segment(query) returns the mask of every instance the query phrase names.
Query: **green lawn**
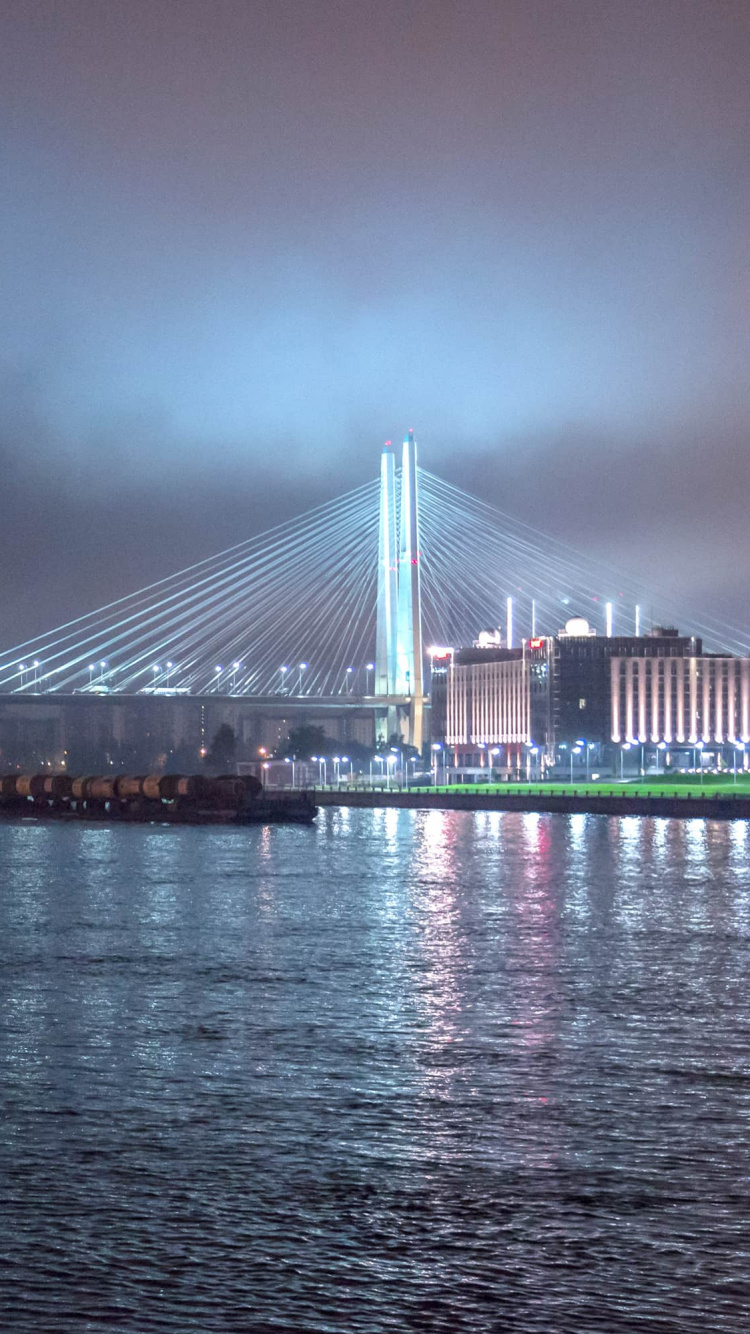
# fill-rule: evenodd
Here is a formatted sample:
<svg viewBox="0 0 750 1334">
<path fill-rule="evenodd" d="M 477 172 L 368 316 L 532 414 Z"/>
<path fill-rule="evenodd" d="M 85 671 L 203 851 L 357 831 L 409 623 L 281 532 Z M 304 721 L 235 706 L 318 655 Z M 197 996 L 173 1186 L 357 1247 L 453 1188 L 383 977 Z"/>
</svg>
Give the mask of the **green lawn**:
<svg viewBox="0 0 750 1334">
<path fill-rule="evenodd" d="M 736 786 L 732 777 L 706 776 L 703 785 L 691 775 L 679 775 L 677 781 L 662 776 L 622 783 L 608 781 L 588 782 L 566 782 L 479 784 L 456 784 L 449 787 L 422 788 L 416 787 L 408 790 L 420 792 L 520 795 L 560 795 L 637 797 L 656 796 L 671 796 L 685 798 L 720 795 L 750 797 L 750 778 L 738 775 Z"/>
</svg>

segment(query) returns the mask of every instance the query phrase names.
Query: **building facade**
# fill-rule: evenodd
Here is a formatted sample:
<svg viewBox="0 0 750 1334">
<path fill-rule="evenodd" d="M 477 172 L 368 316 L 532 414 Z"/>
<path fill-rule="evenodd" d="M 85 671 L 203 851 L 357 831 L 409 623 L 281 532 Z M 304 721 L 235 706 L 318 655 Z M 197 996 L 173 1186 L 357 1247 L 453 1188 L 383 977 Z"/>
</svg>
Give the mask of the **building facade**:
<svg viewBox="0 0 750 1334">
<path fill-rule="evenodd" d="M 518 650 L 481 646 L 457 650 L 434 678 L 436 741 L 450 753 L 454 768 L 516 771 L 548 767 L 562 761 L 561 751 L 612 764 L 618 746 L 729 746 L 750 743 L 750 660 L 703 653 L 700 638 L 680 635 L 676 629 L 656 627 L 646 635 L 634 637 L 597 637 L 581 618 L 573 618 L 559 634 L 526 640 Z"/>
<path fill-rule="evenodd" d="M 671 658 L 613 657 L 611 661 L 611 740 L 615 743 L 633 742 L 673 745 L 717 744 L 721 746 L 750 742 L 750 659 L 716 655 Z"/>
</svg>

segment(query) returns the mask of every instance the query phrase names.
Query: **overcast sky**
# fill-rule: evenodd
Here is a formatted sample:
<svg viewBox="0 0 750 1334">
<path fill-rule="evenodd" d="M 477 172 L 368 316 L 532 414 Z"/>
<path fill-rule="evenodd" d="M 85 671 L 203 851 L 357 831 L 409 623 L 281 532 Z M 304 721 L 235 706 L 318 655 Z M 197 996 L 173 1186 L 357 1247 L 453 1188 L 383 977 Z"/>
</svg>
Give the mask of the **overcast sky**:
<svg viewBox="0 0 750 1334">
<path fill-rule="evenodd" d="M 750 3 L 742 0 L 99 0 L 5 0 L 0 21 L 0 467 L 0 643 L 7 646 L 376 475 L 381 442 L 414 426 L 422 464 L 558 535 L 748 625 L 750 366 Z"/>
</svg>

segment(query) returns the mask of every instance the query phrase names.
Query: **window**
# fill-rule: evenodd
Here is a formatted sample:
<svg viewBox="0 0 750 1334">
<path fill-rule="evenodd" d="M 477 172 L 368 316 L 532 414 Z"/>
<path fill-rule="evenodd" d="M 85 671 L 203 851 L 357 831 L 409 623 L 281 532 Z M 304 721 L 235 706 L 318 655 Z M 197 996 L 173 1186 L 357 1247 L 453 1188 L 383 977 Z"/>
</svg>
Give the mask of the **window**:
<svg viewBox="0 0 750 1334">
<path fill-rule="evenodd" d="M 585 698 L 579 698 L 579 710 L 585 710 L 587 702 Z"/>
</svg>

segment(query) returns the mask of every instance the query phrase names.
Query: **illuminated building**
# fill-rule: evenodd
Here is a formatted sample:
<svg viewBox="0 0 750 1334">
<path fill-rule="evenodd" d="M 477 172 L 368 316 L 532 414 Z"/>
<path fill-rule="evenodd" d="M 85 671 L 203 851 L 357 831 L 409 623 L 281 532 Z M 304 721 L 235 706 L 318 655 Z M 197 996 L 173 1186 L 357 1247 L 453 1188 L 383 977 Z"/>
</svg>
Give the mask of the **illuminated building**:
<svg viewBox="0 0 750 1334">
<path fill-rule="evenodd" d="M 704 654 L 700 638 L 680 635 L 676 629 L 657 627 L 644 636 L 598 637 L 584 619 L 575 617 L 556 635 L 525 639 L 519 649 L 505 648 L 481 636 L 474 647 L 459 649 L 433 672 L 433 737 L 450 749 L 455 768 L 522 770 L 532 749 L 540 767 L 560 761 L 559 749 L 611 761 L 610 748 L 626 742 L 646 745 L 711 743 L 721 745 L 750 741 L 750 660 Z"/>
</svg>

